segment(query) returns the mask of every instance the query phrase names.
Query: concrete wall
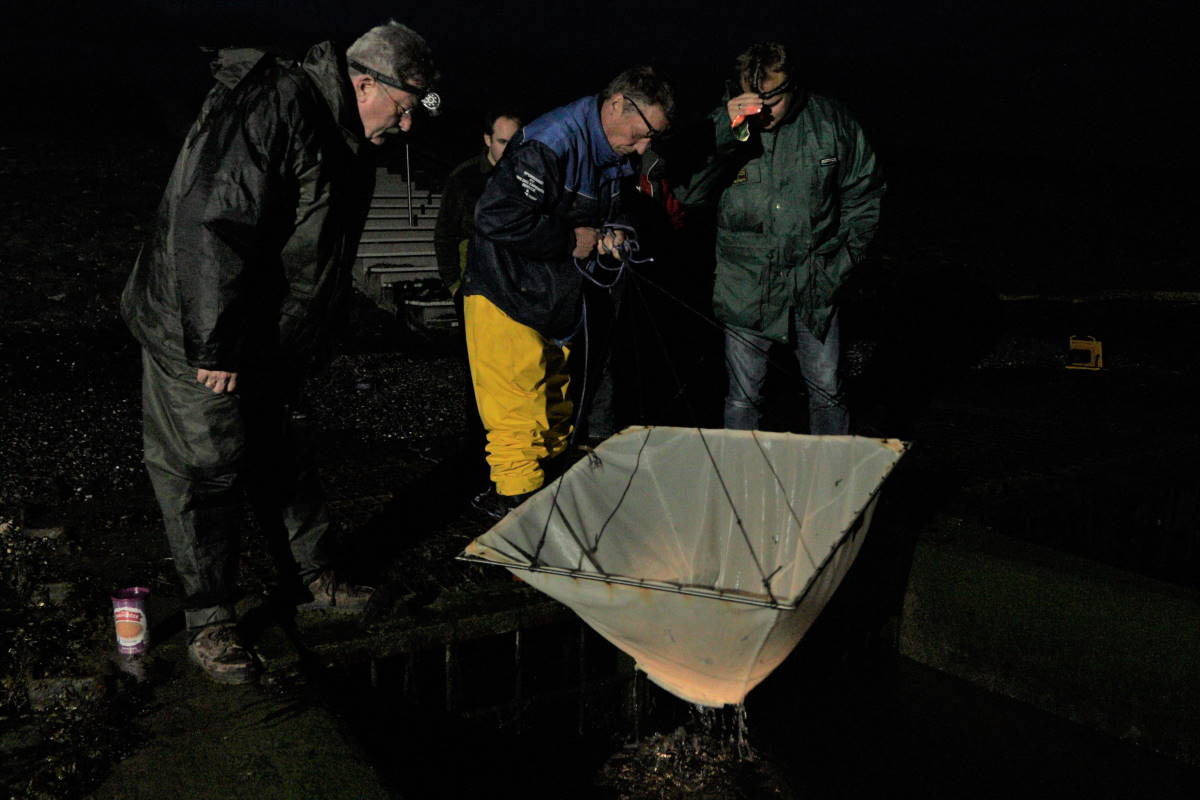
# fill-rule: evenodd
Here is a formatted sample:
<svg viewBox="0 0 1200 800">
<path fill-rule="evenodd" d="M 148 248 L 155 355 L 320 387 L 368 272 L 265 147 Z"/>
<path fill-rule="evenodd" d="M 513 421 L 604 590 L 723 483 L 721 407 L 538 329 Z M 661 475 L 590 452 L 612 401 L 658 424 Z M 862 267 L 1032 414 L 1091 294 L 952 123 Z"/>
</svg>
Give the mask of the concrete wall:
<svg viewBox="0 0 1200 800">
<path fill-rule="evenodd" d="M 1200 593 L 1016 540 L 956 518 L 942 518 L 922 534 L 915 551 L 901 622 L 900 649 L 905 656 L 994 691 L 1191 764 L 1200 762 Z"/>
</svg>

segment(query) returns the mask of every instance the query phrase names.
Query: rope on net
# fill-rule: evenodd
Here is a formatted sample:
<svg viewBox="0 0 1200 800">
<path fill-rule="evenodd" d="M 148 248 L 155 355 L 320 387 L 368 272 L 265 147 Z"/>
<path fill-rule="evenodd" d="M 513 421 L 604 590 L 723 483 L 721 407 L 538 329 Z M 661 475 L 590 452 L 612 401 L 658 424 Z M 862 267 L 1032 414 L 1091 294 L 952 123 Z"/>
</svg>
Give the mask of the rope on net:
<svg viewBox="0 0 1200 800">
<path fill-rule="evenodd" d="M 604 290 L 614 288 L 627 271 L 644 309 L 650 308 L 642 287 L 647 285 L 704 322 L 763 354 L 770 365 L 796 378 L 795 373 L 770 356 L 769 352 L 728 326 L 697 309 L 632 266 L 653 263 L 654 257 L 636 258 L 640 248 L 631 227 L 611 225 L 605 228 L 627 231 L 627 238 L 618 249 L 620 257 L 616 265 L 607 264 L 599 257 L 575 261 L 576 268 L 585 279 Z M 696 430 L 742 538 L 752 559 L 764 590 L 773 605 L 779 603 L 771 587 L 771 581 L 783 566 L 768 573 L 764 568 L 703 429 L 697 424 Z M 640 466 L 642 453 L 649 442 L 649 434 L 637 452 L 637 460 L 619 499 L 603 523 L 592 544 L 581 548 L 593 566 L 600 570 L 595 556 L 604 533 L 624 501 Z M 647 314 L 660 351 L 664 354 L 672 378 L 693 422 L 700 418 L 688 395 L 686 387 L 669 353 L 662 331 L 653 314 Z M 545 544 L 552 515 L 556 509 L 564 523 L 569 525 L 557 501 L 564 482 L 559 480 L 536 547 L 531 557 L 531 567 L 541 565 L 540 554 Z M 804 524 L 789 499 L 783 482 L 757 436 L 750 432 L 783 497 L 789 513 L 802 531 Z M 580 397 L 579 411 L 586 407 L 590 356 L 590 343 L 586 297 L 583 304 L 582 328 L 584 339 L 584 382 Z M 799 374 L 807 390 L 835 403 L 840 399 Z M 799 542 L 810 563 L 815 567 L 816 559 L 801 536 Z M 576 424 L 568 446 L 573 446 L 578 429 Z"/>
</svg>

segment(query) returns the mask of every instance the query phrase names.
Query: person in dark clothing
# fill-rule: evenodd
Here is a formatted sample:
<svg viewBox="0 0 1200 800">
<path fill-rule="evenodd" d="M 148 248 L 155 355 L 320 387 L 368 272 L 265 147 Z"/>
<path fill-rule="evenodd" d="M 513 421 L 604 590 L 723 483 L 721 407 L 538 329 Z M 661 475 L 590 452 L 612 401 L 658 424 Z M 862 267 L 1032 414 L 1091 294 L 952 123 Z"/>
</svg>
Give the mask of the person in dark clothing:
<svg viewBox="0 0 1200 800">
<path fill-rule="evenodd" d="M 718 198 L 716 264 L 713 304 L 716 315 L 726 326 L 725 353 L 729 381 L 724 412 L 726 428 L 753 429 L 760 423 L 762 391 L 767 371 L 767 351 L 773 343 L 788 343 L 794 351 L 809 393 L 809 430 L 815 434 L 848 434 L 850 422 L 839 373 L 840 343 L 836 295 L 852 268 L 863 259 L 876 230 L 885 186 L 881 169 L 860 126 L 840 102 L 803 90 L 783 44 L 767 43 L 750 46 L 736 61 L 734 96 L 710 115 L 716 155 L 678 194 L 686 206 Z"/>
<path fill-rule="evenodd" d="M 568 393 L 571 340 L 583 329 L 585 273 L 603 257 L 619 259 L 629 227 L 620 207 L 620 182 L 634 173 L 630 158 L 644 153 L 653 138 L 668 127 L 674 99 L 669 86 L 648 66 L 623 71 L 600 96 L 588 96 L 545 114 L 521 130 L 497 165 L 476 207 L 476 232 L 471 245 L 464 286 L 466 335 L 477 405 L 488 435 L 488 456 L 494 488 L 476 498 L 476 506 L 498 518 L 545 483 L 544 463 L 564 453 L 570 437 L 573 407 Z"/>
<path fill-rule="evenodd" d="M 143 348 L 144 458 L 164 519 L 167 536 L 183 588 L 190 657 L 215 681 L 240 684 L 256 678 L 257 662 L 238 637 L 234 623 L 239 531 L 244 501 L 248 499 L 265 533 L 286 533 L 296 600 L 314 608 L 361 609 L 370 592 L 344 583 L 330 568 L 329 519 L 301 426 L 291 412 L 303 380 L 327 355 L 329 333 L 348 295 L 350 271 L 374 186 L 373 148 L 392 132 L 408 130 L 417 109 L 437 110 L 438 97 L 429 90 L 437 76 L 425 41 L 409 28 L 393 21 L 369 30 L 344 52 L 328 42 L 313 46 L 301 60 L 252 49 L 222 50 L 213 66 L 216 80 L 185 140 L 159 208 L 157 224 L 139 256 L 122 296 L 122 315 Z"/>
<path fill-rule="evenodd" d="M 475 205 L 482 193 L 489 174 L 522 124 L 519 116 L 508 111 L 501 113 L 489 113 L 486 118 L 483 140 L 485 148 L 480 154 L 461 163 L 450 173 L 445 184 L 435 228 L 435 247 L 439 274 L 451 296 L 458 297 L 466 262 L 466 249 L 475 227 L 474 220 Z"/>
<path fill-rule="evenodd" d="M 434 235 L 439 274 L 453 300 L 460 330 L 464 329 L 462 295 L 460 290 L 467 259 L 468 244 L 474 232 L 474 218 L 475 206 L 494 167 L 521 126 L 521 119 L 517 114 L 508 111 L 486 114 L 483 138 L 485 149 L 481 153 L 459 164 L 450 174 L 444 187 Z M 487 468 L 482 456 L 486 434 L 475 406 L 474 391 L 468 372 L 464 388 L 464 430 L 461 455 L 467 461 L 466 484 L 474 495 L 486 480 Z M 464 363 L 468 360 L 464 341 L 460 352 Z"/>
</svg>

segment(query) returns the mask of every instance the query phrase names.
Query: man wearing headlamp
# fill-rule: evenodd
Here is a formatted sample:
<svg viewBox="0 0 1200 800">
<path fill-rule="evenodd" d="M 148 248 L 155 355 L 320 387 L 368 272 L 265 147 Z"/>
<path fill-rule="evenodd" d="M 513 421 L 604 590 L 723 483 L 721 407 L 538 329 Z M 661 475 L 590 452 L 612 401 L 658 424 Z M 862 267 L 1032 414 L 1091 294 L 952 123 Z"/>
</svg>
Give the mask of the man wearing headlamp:
<svg viewBox="0 0 1200 800">
<path fill-rule="evenodd" d="M 734 96 L 711 115 L 716 144 L 714 157 L 676 195 L 687 205 L 701 205 L 715 197 L 718 209 L 714 311 L 726 327 L 725 350 L 728 384 L 723 416 L 726 428 L 755 430 L 761 422 L 762 391 L 767 371 L 767 353 L 773 343 L 787 343 L 795 353 L 809 394 L 809 432 L 816 434 L 846 434 L 851 424 L 839 374 L 840 330 L 835 297 L 853 266 L 861 261 L 877 227 L 885 180 L 860 126 L 840 102 L 800 89 L 785 46 L 767 42 L 749 48 L 736 59 Z"/>
<path fill-rule="evenodd" d="M 349 290 L 350 271 L 373 191 L 375 165 L 372 150 L 392 132 L 410 130 L 415 109 L 437 110 L 431 85 L 437 76 L 428 47 L 417 33 L 394 21 L 372 28 L 343 52 L 328 42 L 316 45 L 300 60 L 253 49 L 221 50 L 213 67 L 216 80 L 188 134 L 159 208 L 157 221 L 122 295 L 122 314 L 143 348 L 143 438 L 145 461 L 156 494 L 182 588 L 190 658 L 219 683 L 244 683 L 255 678 L 258 664 L 237 635 L 235 609 L 239 537 L 246 500 L 253 506 L 259 527 L 291 557 L 281 581 L 284 597 L 315 608 L 362 609 L 370 592 L 348 584 L 331 570 L 330 522 L 299 415 L 292 413 L 303 379 L 322 363 Z"/>
<path fill-rule="evenodd" d="M 355 59 L 348 60 L 356 91 L 365 86 L 383 95 L 395 107 L 389 112 L 385 104 L 383 110 L 371 109 L 369 121 L 367 115 L 363 117 L 366 138 L 376 145 L 382 144 L 386 136 L 397 131 L 407 132 L 411 127 L 413 113 L 420 110 L 432 116 L 440 114 L 441 99 L 439 94 L 423 85 L 416 85 L 400 78 L 395 78 L 371 68 Z M 414 78 L 419 81 L 423 82 L 423 78 Z"/>
</svg>

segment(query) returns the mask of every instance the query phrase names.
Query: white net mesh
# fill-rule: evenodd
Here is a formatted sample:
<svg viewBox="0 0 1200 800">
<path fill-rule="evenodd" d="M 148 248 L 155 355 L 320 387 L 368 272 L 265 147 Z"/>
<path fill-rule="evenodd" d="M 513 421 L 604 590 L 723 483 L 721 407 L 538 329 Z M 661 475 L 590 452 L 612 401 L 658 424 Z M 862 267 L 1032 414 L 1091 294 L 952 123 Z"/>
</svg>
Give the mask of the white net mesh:
<svg viewBox="0 0 1200 800">
<path fill-rule="evenodd" d="M 686 700 L 704 705 L 737 703 L 787 656 L 828 600 L 852 562 L 868 526 L 877 491 L 905 448 L 897 440 L 657 427 L 631 428 L 605 442 L 596 450 L 599 466 L 586 458 L 467 547 L 463 557 L 507 566 L 535 587 L 567 605 L 597 631 L 634 658 L 653 681 Z"/>
</svg>

